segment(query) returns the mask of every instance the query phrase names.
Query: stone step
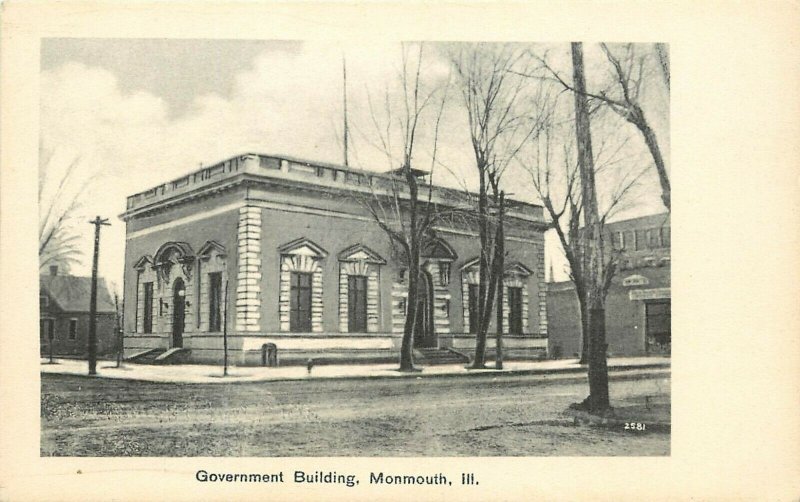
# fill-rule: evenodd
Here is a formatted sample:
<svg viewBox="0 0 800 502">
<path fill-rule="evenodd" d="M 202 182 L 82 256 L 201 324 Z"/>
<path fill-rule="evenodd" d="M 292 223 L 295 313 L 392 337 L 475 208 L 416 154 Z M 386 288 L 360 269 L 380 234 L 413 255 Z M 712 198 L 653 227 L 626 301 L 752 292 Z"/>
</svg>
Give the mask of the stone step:
<svg viewBox="0 0 800 502">
<path fill-rule="evenodd" d="M 126 358 L 126 361 L 133 362 L 141 364 L 156 364 L 155 359 L 166 351 L 163 349 L 149 349 L 144 351 L 136 353 Z"/>
<path fill-rule="evenodd" d="M 181 348 L 173 348 L 165 351 L 154 359 L 154 364 L 175 364 L 180 363 L 185 361 L 186 357 L 189 353 L 189 349 Z"/>
</svg>

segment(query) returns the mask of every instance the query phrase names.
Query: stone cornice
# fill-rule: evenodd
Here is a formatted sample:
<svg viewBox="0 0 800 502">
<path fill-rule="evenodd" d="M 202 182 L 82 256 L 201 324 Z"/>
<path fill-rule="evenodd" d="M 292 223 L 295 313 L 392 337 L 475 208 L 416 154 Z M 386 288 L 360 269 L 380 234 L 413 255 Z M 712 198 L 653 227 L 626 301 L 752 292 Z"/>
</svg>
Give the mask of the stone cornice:
<svg viewBox="0 0 800 502">
<path fill-rule="evenodd" d="M 155 213 L 172 206 L 202 197 L 209 197 L 242 184 L 273 188 L 281 190 L 299 190 L 315 194 L 325 194 L 340 193 L 351 194 L 354 198 L 366 196 L 392 197 L 393 177 L 384 173 L 364 171 L 331 164 L 303 161 L 287 157 L 273 157 L 251 154 L 246 154 L 231 159 L 129 197 L 126 211 L 119 216 L 125 221 L 136 217 Z M 444 187 L 434 186 L 431 202 L 447 207 L 469 209 L 473 205 L 468 193 Z M 507 213 L 509 218 L 526 222 L 539 230 L 544 230 L 548 227 L 543 215 L 511 210 Z M 541 213 L 541 207 L 534 204 L 516 202 L 520 209 L 526 209 L 535 213 Z M 427 185 L 420 186 L 420 200 L 427 200 Z M 280 169 L 264 167 L 265 162 L 278 162 Z M 332 177 L 312 174 L 309 170 L 325 170 L 316 173 L 334 173 Z M 400 198 L 408 198 L 401 190 Z"/>
</svg>

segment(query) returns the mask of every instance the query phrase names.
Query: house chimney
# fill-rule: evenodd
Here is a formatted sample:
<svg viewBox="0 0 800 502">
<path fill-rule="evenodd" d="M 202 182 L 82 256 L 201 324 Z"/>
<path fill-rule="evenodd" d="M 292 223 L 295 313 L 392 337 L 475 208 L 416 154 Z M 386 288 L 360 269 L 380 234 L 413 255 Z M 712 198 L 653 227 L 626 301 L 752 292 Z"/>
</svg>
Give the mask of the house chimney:
<svg viewBox="0 0 800 502">
<path fill-rule="evenodd" d="M 52 276 L 57 276 L 58 272 L 58 265 L 51 265 L 49 268 L 51 277 Z"/>
</svg>

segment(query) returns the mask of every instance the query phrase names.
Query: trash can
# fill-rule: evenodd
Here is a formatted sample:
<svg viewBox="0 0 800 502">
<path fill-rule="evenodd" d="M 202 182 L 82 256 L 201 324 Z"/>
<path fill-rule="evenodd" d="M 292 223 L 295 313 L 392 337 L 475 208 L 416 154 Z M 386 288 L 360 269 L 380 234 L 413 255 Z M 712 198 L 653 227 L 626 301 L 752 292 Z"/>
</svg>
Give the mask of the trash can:
<svg viewBox="0 0 800 502">
<path fill-rule="evenodd" d="M 262 366 L 270 367 L 274 367 L 278 366 L 278 357 L 277 346 L 273 343 L 262 344 L 261 353 L 261 358 Z"/>
</svg>

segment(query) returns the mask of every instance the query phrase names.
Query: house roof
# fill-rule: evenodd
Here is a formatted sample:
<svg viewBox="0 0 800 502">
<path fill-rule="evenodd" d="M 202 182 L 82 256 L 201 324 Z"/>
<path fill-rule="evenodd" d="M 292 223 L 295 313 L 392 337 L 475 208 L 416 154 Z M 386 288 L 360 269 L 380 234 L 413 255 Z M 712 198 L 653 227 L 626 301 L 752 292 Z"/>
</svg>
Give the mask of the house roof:
<svg viewBox="0 0 800 502">
<path fill-rule="evenodd" d="M 670 218 L 671 214 L 667 211 L 662 213 L 654 214 L 610 222 L 605 225 L 608 230 L 615 231 L 633 229 L 642 229 L 650 227 L 655 227 L 670 226 Z"/>
<path fill-rule="evenodd" d="M 46 293 L 63 311 L 72 312 L 88 312 L 90 307 L 91 285 L 91 278 L 63 275 L 40 275 L 40 290 Z M 114 304 L 104 280 L 98 277 L 97 292 L 97 313 L 115 312 Z"/>
</svg>

